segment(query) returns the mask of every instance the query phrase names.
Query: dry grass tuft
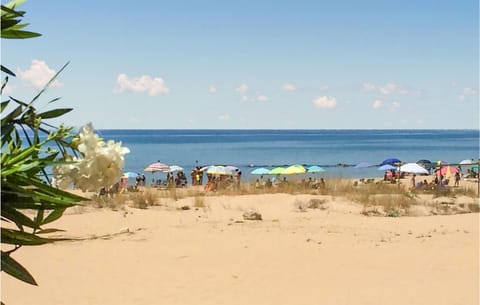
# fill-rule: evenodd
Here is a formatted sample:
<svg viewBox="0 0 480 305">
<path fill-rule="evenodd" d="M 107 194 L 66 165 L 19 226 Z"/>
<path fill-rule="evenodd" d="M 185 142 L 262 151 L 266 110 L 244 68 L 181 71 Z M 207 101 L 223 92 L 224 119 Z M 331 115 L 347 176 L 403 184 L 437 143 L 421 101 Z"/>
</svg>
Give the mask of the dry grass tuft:
<svg viewBox="0 0 480 305">
<path fill-rule="evenodd" d="M 300 212 L 305 212 L 309 209 L 319 209 L 323 210 L 327 208 L 324 204 L 326 201 L 323 199 L 316 198 L 312 198 L 307 202 L 299 199 L 295 199 L 294 204 L 293 202 L 294 209 Z"/>
<path fill-rule="evenodd" d="M 313 209 L 324 209 L 326 208 L 324 204 L 327 201 L 323 199 L 313 198 L 309 200 L 308 204 L 308 208 Z"/>
<path fill-rule="evenodd" d="M 158 205 L 158 197 L 155 191 L 151 189 L 146 189 L 143 191 L 139 192 L 135 192 L 126 194 L 126 197 L 130 205 L 130 206 L 143 209 L 148 208 L 148 206 Z"/>
<path fill-rule="evenodd" d="M 195 196 L 194 198 L 194 202 L 193 207 L 198 208 L 205 208 L 207 207 L 205 203 L 205 198 L 202 196 Z"/>
<path fill-rule="evenodd" d="M 306 212 L 308 208 L 308 203 L 304 201 L 299 199 L 295 199 L 295 201 L 293 203 L 294 209 L 300 212 Z"/>
</svg>

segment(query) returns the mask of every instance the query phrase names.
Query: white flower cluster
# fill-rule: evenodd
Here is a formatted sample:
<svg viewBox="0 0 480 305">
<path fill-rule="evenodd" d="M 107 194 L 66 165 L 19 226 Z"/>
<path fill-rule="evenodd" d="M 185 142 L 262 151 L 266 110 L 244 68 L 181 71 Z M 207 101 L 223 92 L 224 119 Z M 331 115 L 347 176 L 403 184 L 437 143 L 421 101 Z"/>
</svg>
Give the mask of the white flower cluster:
<svg viewBox="0 0 480 305">
<path fill-rule="evenodd" d="M 82 154 L 82 158 L 73 158 L 74 162 L 54 167 L 53 171 L 57 184 L 61 188 L 68 188 L 72 183 L 75 187 L 85 191 L 97 191 L 103 187 L 109 187 L 120 181 L 124 164 L 124 155 L 130 152 L 128 148 L 121 146 L 121 142 L 117 143 L 111 140 L 105 143 L 98 135 L 94 133 L 94 129 L 91 123 L 90 123 L 81 128 L 79 135 L 78 147 L 78 151 Z"/>
</svg>

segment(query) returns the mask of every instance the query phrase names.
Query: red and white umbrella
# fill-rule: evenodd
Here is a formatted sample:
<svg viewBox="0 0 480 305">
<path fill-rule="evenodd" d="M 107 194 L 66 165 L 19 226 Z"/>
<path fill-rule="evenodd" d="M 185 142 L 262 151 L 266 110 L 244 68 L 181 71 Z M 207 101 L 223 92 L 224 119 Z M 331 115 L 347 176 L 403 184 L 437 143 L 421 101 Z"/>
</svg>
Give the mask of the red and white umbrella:
<svg viewBox="0 0 480 305">
<path fill-rule="evenodd" d="M 443 176 L 449 176 L 458 172 L 458 169 L 455 167 L 448 166 L 444 167 L 440 168 L 442 169 L 437 169 L 436 172 L 437 175 L 441 174 Z"/>
<path fill-rule="evenodd" d="M 157 162 L 149 165 L 143 170 L 146 172 L 151 172 L 164 171 L 168 171 L 169 167 L 169 166 L 163 163 Z"/>
</svg>

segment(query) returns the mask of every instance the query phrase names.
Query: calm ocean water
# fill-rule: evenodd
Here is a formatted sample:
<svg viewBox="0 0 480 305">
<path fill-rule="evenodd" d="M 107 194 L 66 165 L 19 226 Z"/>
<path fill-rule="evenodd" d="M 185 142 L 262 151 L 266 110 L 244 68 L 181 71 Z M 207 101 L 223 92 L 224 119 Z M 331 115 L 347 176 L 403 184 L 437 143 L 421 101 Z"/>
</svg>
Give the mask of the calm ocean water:
<svg viewBox="0 0 480 305">
<path fill-rule="evenodd" d="M 217 164 L 238 166 L 246 179 L 253 179 L 249 174 L 254 168 L 262 166 L 270 167 L 295 164 L 320 165 L 327 170 L 320 175 L 327 177 L 380 177 L 384 174 L 375 168 L 358 169 L 352 168 L 356 163 L 365 162 L 378 165 L 385 159 L 394 157 L 406 162 L 415 162 L 421 159 L 435 161 L 440 160 L 452 163 L 457 163 L 464 159 L 479 159 L 479 130 L 98 130 L 99 135 L 107 140 L 122 141 L 123 145 L 129 147 L 131 152 L 126 155 L 125 171 L 141 172 L 148 165 L 159 160 L 170 165 L 178 165 L 184 168 L 188 178 L 192 167 Z M 352 165 L 348 167 L 336 166 L 339 164 Z M 163 173 L 154 173 L 159 179 Z M 152 177 L 149 172 L 146 177 Z"/>
</svg>

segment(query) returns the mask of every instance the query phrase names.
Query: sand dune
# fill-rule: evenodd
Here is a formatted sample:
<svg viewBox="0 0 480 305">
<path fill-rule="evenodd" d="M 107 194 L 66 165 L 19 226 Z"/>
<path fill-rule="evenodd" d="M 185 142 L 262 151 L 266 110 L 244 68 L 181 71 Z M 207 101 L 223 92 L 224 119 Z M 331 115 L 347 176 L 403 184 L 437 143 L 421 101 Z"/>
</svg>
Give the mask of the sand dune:
<svg viewBox="0 0 480 305">
<path fill-rule="evenodd" d="M 7 304 L 423 304 L 479 304 L 479 214 L 419 217 L 367 217 L 360 214 L 362 206 L 328 196 L 320 197 L 325 201 L 323 209 L 308 209 L 305 213 L 296 209 L 294 201 L 308 201 L 313 195 L 265 194 L 259 195 L 205 197 L 205 208 L 182 210 L 176 208 L 193 205 L 193 197 L 144 210 L 127 207 L 118 211 L 84 208 L 74 208 L 54 225 L 67 230 L 63 235 L 80 240 L 20 249 L 15 255 L 34 275 L 40 286 L 35 287 L 19 282 L 2 273 L 2 300 Z M 262 221 L 244 221 L 242 214 L 252 209 L 262 214 Z"/>
</svg>

